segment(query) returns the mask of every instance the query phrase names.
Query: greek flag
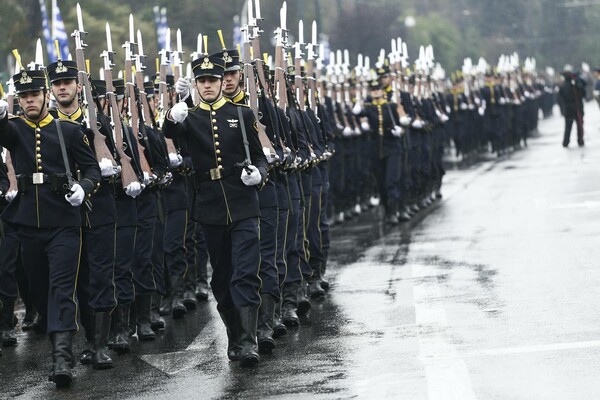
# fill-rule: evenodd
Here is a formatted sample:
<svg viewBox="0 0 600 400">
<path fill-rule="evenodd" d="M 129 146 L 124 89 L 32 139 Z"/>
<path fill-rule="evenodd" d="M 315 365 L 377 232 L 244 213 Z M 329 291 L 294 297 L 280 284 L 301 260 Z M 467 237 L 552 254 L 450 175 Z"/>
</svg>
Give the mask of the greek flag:
<svg viewBox="0 0 600 400">
<path fill-rule="evenodd" d="M 157 31 L 158 49 L 160 50 L 166 48 L 166 37 L 168 25 L 167 26 L 166 7 L 160 8 L 156 6 L 153 8 L 155 16 L 155 23 Z"/>
<path fill-rule="evenodd" d="M 45 39 L 48 56 L 50 61 L 56 61 L 56 58 L 53 41 L 51 35 L 48 17 L 45 0 L 39 0 L 42 18 L 43 31 L 44 39 Z"/>
<path fill-rule="evenodd" d="M 60 56 L 63 61 L 69 59 L 70 54 L 68 46 L 68 35 L 67 35 L 60 11 L 57 4 L 57 0 L 52 0 L 52 40 L 58 40 L 60 51 Z M 54 58 L 50 57 L 50 60 L 53 62 L 57 60 L 57 54 Z"/>
</svg>

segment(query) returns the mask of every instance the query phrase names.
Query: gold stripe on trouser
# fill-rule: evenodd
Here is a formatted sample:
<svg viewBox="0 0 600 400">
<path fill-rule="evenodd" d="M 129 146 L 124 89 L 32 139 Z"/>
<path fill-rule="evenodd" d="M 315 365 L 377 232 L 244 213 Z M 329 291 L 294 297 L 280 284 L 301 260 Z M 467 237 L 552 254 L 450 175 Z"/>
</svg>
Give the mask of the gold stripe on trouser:
<svg viewBox="0 0 600 400">
<path fill-rule="evenodd" d="M 150 255 L 152 267 L 151 271 L 152 281 L 153 279 L 154 290 L 156 291 L 157 287 L 155 279 L 155 269 L 153 260 L 154 242 L 154 236 L 156 228 L 156 220 L 154 220 L 152 232 L 152 235 Z M 168 216 L 165 219 L 164 224 L 166 224 Z M 163 266 L 163 272 L 164 270 L 164 264 Z"/>
<path fill-rule="evenodd" d="M 319 194 L 319 201 L 317 222 L 318 238 L 319 241 L 318 246 L 321 253 L 322 255 L 322 234 L 320 226 L 321 217 L 322 205 L 322 199 L 323 187 L 322 185 Z"/>
<path fill-rule="evenodd" d="M 187 258 L 185 256 L 186 252 L 187 254 L 187 249 L 185 245 L 186 241 L 187 232 L 188 226 L 188 211 L 186 208 L 185 213 L 185 220 L 184 231 L 183 240 L 184 256 L 184 260 L 186 265 L 185 270 L 182 277 L 184 279 L 187 274 L 188 268 Z"/>
<path fill-rule="evenodd" d="M 113 298 L 115 302 L 113 307 L 110 311 L 111 315 L 118 303 L 115 280 L 115 269 L 117 238 L 117 225 L 115 221 L 114 225 L 113 244 L 113 261 L 112 266 L 113 264 L 112 273 Z"/>
<path fill-rule="evenodd" d="M 280 286 L 282 286 L 287 278 L 287 267 L 288 269 L 287 262 L 286 252 L 287 242 L 287 235 L 289 222 L 289 218 L 290 212 L 288 208 L 288 212 L 286 216 L 285 229 L 283 244 L 283 249 L 282 254 L 283 262 L 285 267 L 285 271 L 284 278 L 282 282 L 280 282 Z"/>
<path fill-rule="evenodd" d="M 80 226 L 79 231 L 79 241 L 80 241 L 78 257 L 75 279 L 73 292 L 72 299 L 75 305 L 75 316 L 76 334 L 80 330 L 78 322 L 78 303 L 76 297 L 77 293 L 76 292 L 79 276 L 80 263 L 82 250 L 82 229 Z"/>
<path fill-rule="evenodd" d="M 130 272 L 133 290 L 133 298 L 135 302 L 136 294 L 136 285 L 135 285 L 133 269 L 133 267 L 134 269 L 133 262 L 131 263 Z M 137 237 L 137 226 L 135 226 L 134 237 L 134 244 L 133 248 L 134 258 L 135 256 L 135 252 Z"/>
<path fill-rule="evenodd" d="M 260 222 L 260 218 L 257 218 L 258 239 L 259 245 L 259 255 L 258 266 L 256 275 L 260 282 L 260 284 L 258 290 L 259 299 L 260 299 L 259 306 L 259 308 L 262 303 L 262 299 L 260 295 L 260 291 L 262 288 L 262 280 L 260 277 L 262 255 L 260 251 L 260 239 L 261 235 Z"/>
</svg>

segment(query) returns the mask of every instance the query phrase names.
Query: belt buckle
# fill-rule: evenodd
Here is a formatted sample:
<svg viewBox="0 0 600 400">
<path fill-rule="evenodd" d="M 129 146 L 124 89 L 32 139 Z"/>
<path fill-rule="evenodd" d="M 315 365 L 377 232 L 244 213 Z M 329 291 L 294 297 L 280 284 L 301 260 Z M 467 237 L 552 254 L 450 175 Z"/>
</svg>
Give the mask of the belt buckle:
<svg viewBox="0 0 600 400">
<path fill-rule="evenodd" d="M 39 185 L 44 183 L 44 175 L 45 174 L 37 172 L 39 173 L 33 173 L 32 178 L 32 183 L 35 185 Z"/>
<path fill-rule="evenodd" d="M 218 180 L 222 178 L 221 171 L 221 169 L 219 168 L 213 168 L 209 170 L 211 180 Z"/>
</svg>

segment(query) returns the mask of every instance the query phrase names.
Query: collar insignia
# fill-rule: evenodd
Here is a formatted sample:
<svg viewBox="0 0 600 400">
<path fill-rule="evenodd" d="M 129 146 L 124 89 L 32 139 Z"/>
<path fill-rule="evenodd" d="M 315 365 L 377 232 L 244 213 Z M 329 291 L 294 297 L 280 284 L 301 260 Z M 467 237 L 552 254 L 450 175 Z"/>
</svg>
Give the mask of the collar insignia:
<svg viewBox="0 0 600 400">
<path fill-rule="evenodd" d="M 232 128 L 237 128 L 238 126 L 238 119 L 228 119 L 227 122 L 229 123 L 229 127 Z"/>
</svg>

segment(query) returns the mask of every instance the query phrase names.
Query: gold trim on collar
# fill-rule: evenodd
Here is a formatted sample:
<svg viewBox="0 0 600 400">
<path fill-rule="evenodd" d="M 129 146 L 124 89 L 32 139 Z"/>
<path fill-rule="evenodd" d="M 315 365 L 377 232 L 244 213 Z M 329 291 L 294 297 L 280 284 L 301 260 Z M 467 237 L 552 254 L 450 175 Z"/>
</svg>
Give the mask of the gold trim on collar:
<svg viewBox="0 0 600 400">
<path fill-rule="evenodd" d="M 41 128 L 51 123 L 54 119 L 50 113 L 48 113 L 47 116 L 37 123 L 31 121 L 24 117 L 23 118 L 26 124 L 35 129 L 39 126 Z"/>
<path fill-rule="evenodd" d="M 69 120 L 76 121 L 81 117 L 82 113 L 82 109 L 79 107 L 77 110 L 70 115 L 64 113 L 58 109 L 57 110 L 57 114 L 59 118 L 60 119 L 65 119 Z"/>
<path fill-rule="evenodd" d="M 201 100 L 198 105 L 202 110 L 208 111 L 212 110 L 216 110 L 220 108 L 225 104 L 227 103 L 227 99 L 225 97 L 221 96 L 219 99 L 212 103 L 207 103 Z"/>
<path fill-rule="evenodd" d="M 242 90 L 240 90 L 236 95 L 231 98 L 231 100 L 233 103 L 240 104 L 244 104 L 245 96 L 245 92 Z"/>
</svg>

